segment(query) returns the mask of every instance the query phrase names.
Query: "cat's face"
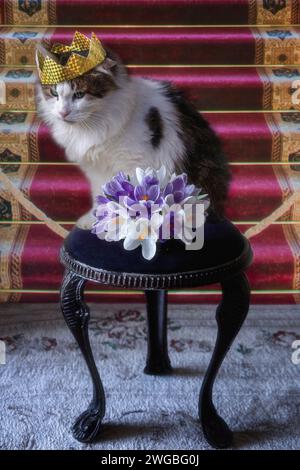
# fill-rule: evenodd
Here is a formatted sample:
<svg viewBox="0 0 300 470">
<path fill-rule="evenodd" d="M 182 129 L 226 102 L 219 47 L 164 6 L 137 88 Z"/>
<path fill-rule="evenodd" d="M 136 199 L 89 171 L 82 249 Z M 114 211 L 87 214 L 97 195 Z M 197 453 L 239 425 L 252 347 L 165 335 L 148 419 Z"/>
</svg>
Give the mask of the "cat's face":
<svg viewBox="0 0 300 470">
<path fill-rule="evenodd" d="M 41 85 L 42 110 L 44 115 L 48 121 L 62 121 L 71 124 L 87 121 L 92 112 L 99 108 L 99 100 L 103 100 L 107 95 L 118 88 L 115 79 L 113 71 L 113 61 L 106 61 L 106 64 L 99 66 L 94 69 L 75 79 L 59 83 L 55 85 Z"/>
</svg>

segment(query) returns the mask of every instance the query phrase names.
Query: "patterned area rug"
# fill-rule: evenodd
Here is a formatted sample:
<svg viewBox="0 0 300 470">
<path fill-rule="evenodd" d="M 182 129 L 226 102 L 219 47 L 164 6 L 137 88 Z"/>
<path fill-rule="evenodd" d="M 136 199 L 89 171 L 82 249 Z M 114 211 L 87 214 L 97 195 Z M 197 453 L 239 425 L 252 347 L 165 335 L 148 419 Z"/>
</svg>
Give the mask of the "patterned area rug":
<svg viewBox="0 0 300 470">
<path fill-rule="evenodd" d="M 169 321 L 169 345 L 171 361 L 175 369 L 173 376 L 163 377 L 146 376 L 142 373 L 146 351 L 146 332 L 144 305 L 92 305 L 93 317 L 90 324 L 91 340 L 106 392 L 107 410 L 102 435 L 94 445 L 80 444 L 71 437 L 70 428 L 72 421 L 87 406 L 91 392 L 89 378 L 76 345 L 59 314 L 56 304 L 14 305 L 3 305 L 0 320 L 1 338 L 6 344 L 6 365 L 0 365 L 0 392 L 1 396 L 0 423 L 0 449 L 9 449 L 208 449 L 197 419 L 197 407 L 199 388 L 212 351 L 216 332 L 213 306 L 170 306 Z M 222 367 L 215 388 L 215 399 L 217 407 L 235 432 L 235 449 L 300 449 L 299 417 L 300 411 L 299 377 L 300 367 L 292 362 L 292 343 L 300 337 L 300 315 L 296 306 L 254 306 L 251 310 L 244 328 L 240 333 Z"/>
</svg>

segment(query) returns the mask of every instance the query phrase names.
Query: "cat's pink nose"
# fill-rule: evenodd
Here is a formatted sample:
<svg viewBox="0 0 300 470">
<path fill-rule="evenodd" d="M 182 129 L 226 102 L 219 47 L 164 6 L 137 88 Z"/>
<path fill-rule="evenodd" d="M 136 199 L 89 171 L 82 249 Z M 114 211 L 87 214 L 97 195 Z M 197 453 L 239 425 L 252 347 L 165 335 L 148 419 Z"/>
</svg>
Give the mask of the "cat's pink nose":
<svg viewBox="0 0 300 470">
<path fill-rule="evenodd" d="M 60 116 L 63 118 L 67 117 L 70 113 L 68 112 L 70 111 L 62 110 L 60 111 L 59 112 Z"/>
</svg>

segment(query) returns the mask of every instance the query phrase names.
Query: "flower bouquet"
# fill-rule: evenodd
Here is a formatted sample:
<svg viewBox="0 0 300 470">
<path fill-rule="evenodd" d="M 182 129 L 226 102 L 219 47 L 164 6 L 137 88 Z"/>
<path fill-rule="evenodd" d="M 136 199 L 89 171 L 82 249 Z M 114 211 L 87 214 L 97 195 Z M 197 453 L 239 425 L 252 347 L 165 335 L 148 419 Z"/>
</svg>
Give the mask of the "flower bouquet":
<svg viewBox="0 0 300 470">
<path fill-rule="evenodd" d="M 199 233 L 203 234 L 203 227 L 209 202 L 207 194 L 200 194 L 202 189 L 188 183 L 186 174 L 167 176 L 165 167 L 163 166 L 158 170 L 148 168 L 144 170 L 140 168 L 136 168 L 136 175 L 130 177 L 120 172 L 102 187 L 103 193 L 96 198 L 97 206 L 94 213 L 96 219 L 93 225 L 92 232 L 100 238 L 109 242 L 124 240 L 123 245 L 125 250 L 134 250 L 141 245 L 142 255 L 145 259 L 150 260 L 155 256 L 158 243 L 162 243 L 171 238 L 182 240 L 189 249 L 198 249 L 202 247 L 203 242 L 191 248 L 197 238 L 199 242 Z"/>
</svg>

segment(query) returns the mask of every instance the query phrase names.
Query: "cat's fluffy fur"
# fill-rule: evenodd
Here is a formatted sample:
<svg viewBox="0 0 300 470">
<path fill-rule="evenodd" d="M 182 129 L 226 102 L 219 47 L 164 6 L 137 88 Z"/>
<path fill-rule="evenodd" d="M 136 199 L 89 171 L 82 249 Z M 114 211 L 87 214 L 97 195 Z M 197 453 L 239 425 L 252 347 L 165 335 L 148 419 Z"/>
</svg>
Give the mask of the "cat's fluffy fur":
<svg viewBox="0 0 300 470">
<path fill-rule="evenodd" d="M 209 195 L 213 209 L 222 216 L 229 178 L 228 167 L 217 137 L 203 118 L 193 106 L 185 100 L 183 94 L 167 83 L 144 78 L 129 77 L 121 62 L 110 50 L 106 61 L 92 71 L 72 81 L 58 84 L 53 92 L 59 96 L 52 96 L 49 87 L 38 86 L 38 109 L 43 119 L 50 126 L 54 140 L 65 149 L 67 159 L 78 163 L 90 181 L 93 201 L 101 191 L 101 185 L 122 169 L 127 174 L 134 174 L 136 167 L 159 167 L 164 163 L 169 173 L 186 171 L 191 182 L 202 187 Z M 86 228 L 91 226 L 93 219 L 90 212 L 79 220 L 79 225 Z M 74 99 L 73 95 L 82 89 L 85 93 L 84 98 Z M 63 119 L 59 116 L 59 112 L 65 109 L 71 113 Z"/>
</svg>

